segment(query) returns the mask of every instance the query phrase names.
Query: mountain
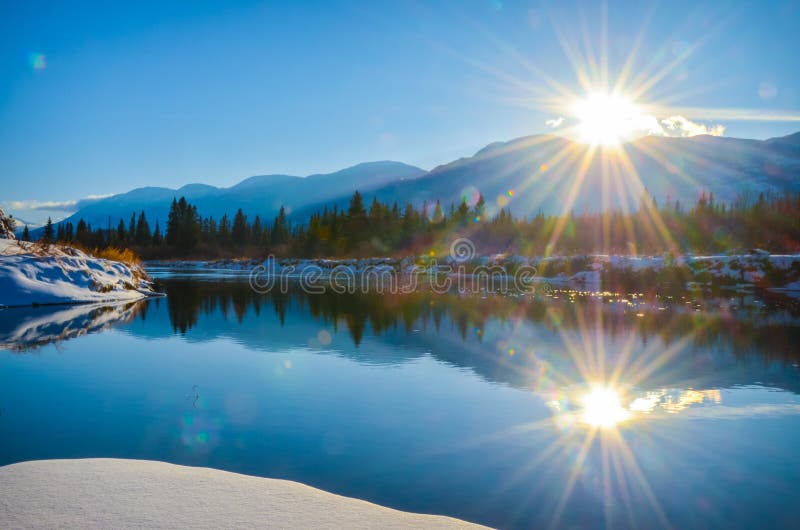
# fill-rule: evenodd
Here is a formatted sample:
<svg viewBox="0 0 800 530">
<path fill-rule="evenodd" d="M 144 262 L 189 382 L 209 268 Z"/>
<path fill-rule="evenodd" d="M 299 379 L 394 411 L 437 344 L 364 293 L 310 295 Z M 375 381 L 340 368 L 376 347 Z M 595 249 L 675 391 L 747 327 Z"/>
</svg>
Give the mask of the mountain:
<svg viewBox="0 0 800 530">
<path fill-rule="evenodd" d="M 271 222 L 282 204 L 289 211 L 300 209 L 311 204 L 321 203 L 350 193 L 355 189 L 369 189 L 389 183 L 416 178 L 425 174 L 423 169 L 398 162 L 381 161 L 364 163 L 329 174 L 316 174 L 305 177 L 286 175 L 261 175 L 248 178 L 231 187 L 221 188 L 203 184 L 190 184 L 177 189 L 158 187 L 144 187 L 96 201 L 82 208 L 65 220 L 75 224 L 82 218 L 94 227 L 104 227 L 110 222 L 115 228 L 121 218 L 128 222 L 132 212 L 144 210 L 151 227 L 158 221 L 164 230 L 170 205 L 173 199 L 185 196 L 188 201 L 196 205 L 201 215 L 218 218 L 227 213 L 231 218 L 240 207 L 251 219 L 256 215 L 260 215 L 263 221 Z"/>
<path fill-rule="evenodd" d="M 424 176 L 412 181 L 393 182 L 363 194 L 368 202 L 374 197 L 385 202 L 433 203 L 439 198 L 445 208 L 464 197 L 474 201 L 479 191 L 484 196 L 490 214 L 506 204 L 516 215 L 532 215 L 538 212 L 559 213 L 570 210 L 577 212 L 636 208 L 645 190 L 661 204 L 668 198 L 685 206 L 694 205 L 702 191 L 714 194 L 715 199 L 730 203 L 744 197 L 754 201 L 760 193 L 792 191 L 800 193 L 800 132 L 789 136 L 761 141 L 702 135 L 684 138 L 648 136 L 616 148 L 594 148 L 554 135 L 531 136 L 488 145 L 470 157 L 437 167 Z M 335 203 L 344 207 L 350 197 L 344 193 Z M 322 206 L 312 204 L 301 216 Z"/>
<path fill-rule="evenodd" d="M 227 189 L 201 184 L 191 184 L 175 190 L 155 187 L 140 188 L 91 203 L 67 219 L 75 223 L 82 217 L 94 226 L 116 225 L 121 217 L 128 222 L 132 211 L 144 210 L 152 228 L 159 221 L 163 230 L 172 198 L 184 196 L 197 207 L 201 215 L 219 218 L 226 213 L 231 217 L 239 207 L 252 219 L 256 214 L 269 223 L 282 204 L 295 221 L 305 221 L 312 212 L 332 203 L 346 208 L 354 190 L 360 190 L 368 202 L 374 197 L 384 202 L 415 203 L 441 201 L 445 208 L 465 197 L 474 202 L 480 193 L 485 198 L 490 216 L 505 204 L 516 215 L 533 215 L 540 211 L 547 213 L 598 211 L 609 209 L 636 209 L 646 190 L 661 204 L 668 198 L 687 207 L 693 205 L 703 191 L 714 194 L 715 199 L 730 203 L 744 197 L 754 201 L 762 193 L 800 192 L 800 132 L 787 136 L 763 140 L 740 139 L 705 135 L 683 138 L 648 136 L 615 148 L 590 147 L 555 135 L 530 136 L 488 145 L 471 156 L 435 168 L 429 172 L 403 163 L 383 161 L 360 164 L 337 172 L 300 177 L 288 175 L 264 175 L 251 177 Z"/>
</svg>

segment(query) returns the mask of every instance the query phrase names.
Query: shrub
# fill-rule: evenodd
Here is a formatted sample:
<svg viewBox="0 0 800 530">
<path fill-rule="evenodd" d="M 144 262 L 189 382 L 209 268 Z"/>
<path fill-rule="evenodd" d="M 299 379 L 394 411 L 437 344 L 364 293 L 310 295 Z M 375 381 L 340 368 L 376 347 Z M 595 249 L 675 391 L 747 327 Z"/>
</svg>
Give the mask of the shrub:
<svg viewBox="0 0 800 530">
<path fill-rule="evenodd" d="M 138 255 L 128 248 L 118 248 L 114 247 L 98 248 L 91 249 L 76 243 L 70 243 L 70 247 L 76 248 L 88 254 L 98 258 L 121 262 L 131 267 L 139 265 L 141 261 Z"/>
</svg>

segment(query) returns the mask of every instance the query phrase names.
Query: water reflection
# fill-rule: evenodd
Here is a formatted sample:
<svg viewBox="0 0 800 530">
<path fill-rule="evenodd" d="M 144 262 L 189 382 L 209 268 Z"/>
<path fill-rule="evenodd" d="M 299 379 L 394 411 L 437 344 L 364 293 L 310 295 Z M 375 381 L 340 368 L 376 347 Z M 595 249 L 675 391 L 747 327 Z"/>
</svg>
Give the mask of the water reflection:
<svg viewBox="0 0 800 530">
<path fill-rule="evenodd" d="M 144 303 L 126 302 L 114 304 L 91 304 L 5 308 L 0 310 L 0 349 L 7 349 L 22 352 L 36 349 L 47 344 L 57 344 L 90 333 L 98 332 L 129 321 L 138 315 L 145 319 L 148 305 Z"/>
<path fill-rule="evenodd" d="M 191 341 L 205 341 L 227 336 L 252 348 L 274 351 L 300 345 L 356 358 L 360 363 L 399 363 L 429 354 L 446 363 L 471 369 L 488 380 L 553 395 L 570 385 L 601 381 L 623 388 L 641 387 L 647 392 L 632 397 L 635 412 L 655 409 L 676 412 L 691 404 L 708 400 L 715 390 L 706 390 L 709 380 L 722 387 L 758 383 L 800 392 L 797 379 L 774 366 L 796 366 L 800 358 L 800 309 L 785 298 L 763 298 L 743 295 L 726 299 L 642 298 L 559 291 L 548 297 L 416 293 L 400 295 L 352 294 L 307 294 L 303 292 L 256 294 L 243 282 L 206 282 L 194 280 L 171 280 L 164 283 L 171 330 L 161 329 L 161 334 L 176 333 Z M 129 333 L 155 333 L 151 326 L 126 327 Z M 366 332 L 373 343 L 360 349 Z M 354 348 L 341 342 L 347 336 Z M 684 390 L 674 389 L 677 381 Z M 374 341 L 385 346 L 376 349 Z"/>
<path fill-rule="evenodd" d="M 630 412 L 622 406 L 618 393 L 615 389 L 602 386 L 593 386 L 589 392 L 583 397 L 583 420 L 588 424 L 594 427 L 613 427 L 630 417 Z"/>
<path fill-rule="evenodd" d="M 286 293 L 254 294 L 245 282 L 170 279 L 162 282 L 168 297 L 118 308 L 38 308 L 36 318 L 59 326 L 35 324 L 23 313 L 0 312 L 5 345 L 40 344 L 40 355 L 4 354 L 0 359 L 0 464 L 27 459 L 102 456 L 155 459 L 289 479 L 406 510 L 445 514 L 504 528 L 587 527 L 792 527 L 800 508 L 782 501 L 799 494 L 800 462 L 795 457 L 800 438 L 799 313 L 786 300 L 743 296 L 719 299 L 643 298 L 560 291 L 546 297 L 415 293 L 401 296 Z M 44 344 L 52 337 L 60 341 L 56 356 Z M 99 324 L 113 314 L 115 324 Z"/>
</svg>

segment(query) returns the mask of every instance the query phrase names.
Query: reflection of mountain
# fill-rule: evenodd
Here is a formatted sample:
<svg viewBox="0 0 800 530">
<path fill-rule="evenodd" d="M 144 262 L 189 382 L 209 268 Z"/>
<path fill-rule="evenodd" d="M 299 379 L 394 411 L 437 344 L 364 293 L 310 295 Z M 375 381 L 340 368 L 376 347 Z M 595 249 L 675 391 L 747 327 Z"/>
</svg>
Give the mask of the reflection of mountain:
<svg viewBox="0 0 800 530">
<path fill-rule="evenodd" d="M 694 388 L 759 383 L 800 391 L 800 378 L 783 369 L 783 364 L 800 360 L 795 344 L 800 340 L 800 325 L 795 314 L 780 308 L 765 309 L 761 303 L 743 298 L 735 301 L 737 309 L 731 312 L 729 299 L 721 305 L 706 302 L 702 311 L 683 300 L 632 307 L 617 301 L 610 303 L 588 298 L 538 299 L 527 297 L 435 295 L 427 293 L 403 295 L 327 294 L 309 295 L 302 292 L 255 294 L 244 281 L 217 283 L 180 280 L 166 280 L 167 306 L 151 307 L 149 320 L 131 323 L 123 329 L 138 336 L 160 337 L 180 333 L 188 342 L 229 339 L 263 351 L 285 351 L 307 347 L 346 356 L 363 363 L 401 363 L 427 354 L 454 366 L 468 368 L 487 380 L 524 388 L 540 389 L 551 384 L 558 386 L 600 374 L 603 365 L 608 373 L 616 366 L 626 367 L 625 378 L 644 388 L 675 386 Z"/>
<path fill-rule="evenodd" d="M 49 343 L 58 342 L 105 329 L 113 325 L 131 320 L 136 314 L 144 314 L 148 305 L 135 302 L 112 304 L 89 304 L 68 306 L 46 306 L 13 308 L 0 310 L 0 348 L 24 351 Z"/>
</svg>

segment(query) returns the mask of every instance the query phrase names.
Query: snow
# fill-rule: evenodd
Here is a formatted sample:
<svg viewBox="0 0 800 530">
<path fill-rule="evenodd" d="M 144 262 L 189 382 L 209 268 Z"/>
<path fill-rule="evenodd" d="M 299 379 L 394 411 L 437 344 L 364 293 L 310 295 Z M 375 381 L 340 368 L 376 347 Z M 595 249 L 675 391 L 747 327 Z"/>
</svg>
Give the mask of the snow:
<svg viewBox="0 0 800 530">
<path fill-rule="evenodd" d="M 368 271 L 407 274 L 439 274 L 470 275 L 475 267 L 501 267 L 510 276 L 523 265 L 533 267 L 544 272 L 543 280 L 547 282 L 571 284 L 598 291 L 602 286 L 602 272 L 612 270 L 635 274 L 646 271 L 659 271 L 672 266 L 684 268 L 696 278 L 728 285 L 751 285 L 781 287 L 780 283 L 767 286 L 768 270 L 781 273 L 772 278 L 783 276 L 783 283 L 792 284 L 800 279 L 800 255 L 771 255 L 763 251 L 752 250 L 742 254 L 699 256 L 686 255 L 674 257 L 669 255 L 641 256 L 593 254 L 569 256 L 534 257 L 500 254 L 488 256 L 477 256 L 462 264 L 449 257 L 437 260 L 425 256 L 396 258 L 382 257 L 358 259 L 306 259 L 282 258 L 269 262 L 257 259 L 202 261 L 167 261 L 146 263 L 147 268 L 155 273 L 196 272 L 225 274 L 230 273 L 245 273 L 263 265 L 276 275 L 298 276 L 312 267 L 322 272 L 322 277 L 336 271 L 359 275 Z"/>
<path fill-rule="evenodd" d="M 35 461 L 14 464 L 0 468 L 0 528 L 233 528 L 422 528 L 437 529 L 482 527 L 444 516 L 415 514 L 391 509 L 364 501 L 336 495 L 292 481 L 254 477 L 206 468 L 187 467 L 152 461 L 111 459 L 83 459 Z"/>
<path fill-rule="evenodd" d="M 156 294 L 142 268 L 104 259 L 92 257 L 75 248 L 51 246 L 47 249 L 35 244 L 0 238 L 0 306 L 21 306 L 43 304 L 78 303 L 135 300 Z"/>
</svg>

